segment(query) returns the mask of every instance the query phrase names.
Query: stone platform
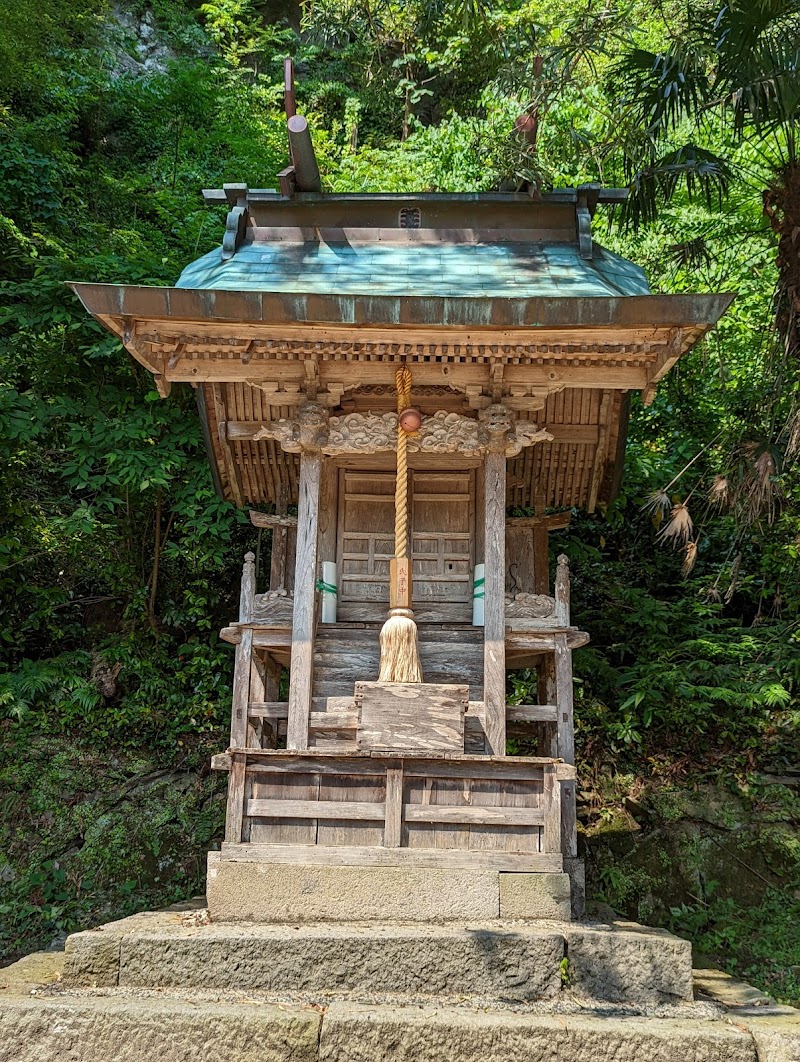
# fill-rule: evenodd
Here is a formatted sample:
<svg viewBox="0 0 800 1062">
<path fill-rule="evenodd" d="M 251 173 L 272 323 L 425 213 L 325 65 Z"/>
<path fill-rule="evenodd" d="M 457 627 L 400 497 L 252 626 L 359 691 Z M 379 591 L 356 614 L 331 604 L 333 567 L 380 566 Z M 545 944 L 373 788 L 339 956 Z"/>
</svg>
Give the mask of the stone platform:
<svg viewBox="0 0 800 1062">
<path fill-rule="evenodd" d="M 800 1015 L 714 972 L 702 972 L 699 999 L 693 997 L 689 944 L 669 934 L 626 923 L 536 921 L 378 924 L 373 923 L 257 925 L 209 922 L 208 910 L 198 907 L 140 914 L 69 938 L 64 956 L 34 955 L 0 972 L 0 1062 L 131 1062 L 153 1058 L 171 1062 L 379 1062 L 645 1062 L 796 1062 L 800 1057 Z"/>
<path fill-rule="evenodd" d="M 452 922 L 526 918 L 568 920 L 571 915 L 570 879 L 568 873 L 521 873 L 480 866 L 476 853 L 468 853 L 474 864 L 450 867 L 415 865 L 334 865 L 312 862 L 313 850 L 306 856 L 301 846 L 286 846 L 283 862 L 277 861 L 276 846 L 269 846 L 269 861 L 259 859 L 251 846 L 238 855 L 210 852 L 208 858 L 207 893 L 209 909 L 214 920 L 271 923 L 299 921 Z M 309 861 L 297 861 L 298 853 Z"/>
<path fill-rule="evenodd" d="M 698 984 L 708 999 L 674 1005 L 638 1006 L 605 1003 L 575 994 L 567 984 L 559 997 L 536 1003 L 491 1002 L 476 997 L 411 999 L 325 998 L 310 992 L 271 994 L 214 989 L 69 988 L 57 979 L 63 956 L 50 953 L 29 957 L 0 972 L 0 1062 L 135 1062 L 153 1058 L 165 1062 L 333 1062 L 549 1062 L 564 1059 L 573 1062 L 792 1062 L 800 1057 L 800 1012 L 776 1005 L 721 974 L 703 971 Z"/>
<path fill-rule="evenodd" d="M 424 997 L 475 997 L 503 1000 L 528 1001 L 559 998 L 565 980 L 574 995 L 617 1002 L 653 1004 L 686 1002 L 693 997 L 690 943 L 664 932 L 626 923 L 611 924 L 533 921 L 430 924 L 323 923 L 275 925 L 207 922 L 206 912 L 164 912 L 141 914 L 68 938 L 63 981 L 71 987 L 177 988 L 314 993 L 323 996 L 339 993 Z"/>
</svg>

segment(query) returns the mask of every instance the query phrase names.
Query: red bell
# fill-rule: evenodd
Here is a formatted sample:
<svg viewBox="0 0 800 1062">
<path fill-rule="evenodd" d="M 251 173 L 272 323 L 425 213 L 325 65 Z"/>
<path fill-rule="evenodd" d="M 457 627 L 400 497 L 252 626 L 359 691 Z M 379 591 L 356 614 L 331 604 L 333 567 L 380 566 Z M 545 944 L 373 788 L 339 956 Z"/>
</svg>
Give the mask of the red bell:
<svg viewBox="0 0 800 1062">
<path fill-rule="evenodd" d="M 411 407 L 407 407 L 399 413 L 399 424 L 403 431 L 408 434 L 418 431 L 421 425 L 422 417 L 418 409 Z"/>
</svg>

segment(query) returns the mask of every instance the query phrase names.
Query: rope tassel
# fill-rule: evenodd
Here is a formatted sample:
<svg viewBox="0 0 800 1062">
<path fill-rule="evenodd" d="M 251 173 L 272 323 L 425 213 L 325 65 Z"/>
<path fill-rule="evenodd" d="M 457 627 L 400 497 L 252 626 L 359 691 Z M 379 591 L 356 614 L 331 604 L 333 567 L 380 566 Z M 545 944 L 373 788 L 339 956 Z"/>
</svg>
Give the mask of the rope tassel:
<svg viewBox="0 0 800 1062">
<path fill-rule="evenodd" d="M 401 418 L 401 414 L 409 410 L 411 393 L 411 372 L 406 366 L 396 371 L 397 410 L 398 414 L 397 439 L 397 463 L 395 497 L 395 555 L 390 564 L 390 607 L 388 617 L 381 631 L 380 638 L 381 651 L 379 681 L 415 683 L 423 682 L 417 635 L 417 629 L 412 608 L 412 582 L 411 563 L 407 553 L 408 523 L 408 487 L 407 442 L 409 431 L 401 424 L 401 419 L 408 423 L 409 418 Z"/>
</svg>

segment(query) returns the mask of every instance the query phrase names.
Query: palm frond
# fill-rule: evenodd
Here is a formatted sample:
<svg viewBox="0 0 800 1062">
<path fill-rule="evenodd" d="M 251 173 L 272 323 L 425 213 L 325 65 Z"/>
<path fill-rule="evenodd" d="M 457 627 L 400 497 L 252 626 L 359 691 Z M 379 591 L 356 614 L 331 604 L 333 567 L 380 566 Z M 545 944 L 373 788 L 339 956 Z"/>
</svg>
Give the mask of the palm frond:
<svg viewBox="0 0 800 1062">
<path fill-rule="evenodd" d="M 634 229 L 654 221 L 662 208 L 670 203 L 680 189 L 684 189 L 690 199 L 701 198 L 709 208 L 718 203 L 728 194 L 732 179 L 732 173 L 726 160 L 710 151 L 691 143 L 687 143 L 640 168 L 633 176 L 628 197 L 622 211 L 622 223 Z"/>
<path fill-rule="evenodd" d="M 626 53 L 612 68 L 612 93 L 632 107 L 638 121 L 651 131 L 676 127 L 680 121 L 688 115 L 697 115 L 711 99 L 711 86 L 708 75 L 707 50 L 691 42 L 676 40 L 667 52 L 660 54 L 637 48 Z"/>
<path fill-rule="evenodd" d="M 657 537 L 661 543 L 671 544 L 674 548 L 685 548 L 691 539 L 693 528 L 693 522 L 686 503 L 677 503 L 672 509 L 669 521 L 659 533 Z"/>
</svg>

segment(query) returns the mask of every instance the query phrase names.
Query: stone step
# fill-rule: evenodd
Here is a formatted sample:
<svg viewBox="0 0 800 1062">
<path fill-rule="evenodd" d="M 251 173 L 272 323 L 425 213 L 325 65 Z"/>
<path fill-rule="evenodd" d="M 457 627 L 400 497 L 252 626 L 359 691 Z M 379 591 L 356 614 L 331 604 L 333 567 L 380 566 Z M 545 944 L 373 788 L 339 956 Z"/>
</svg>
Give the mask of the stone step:
<svg viewBox="0 0 800 1062">
<path fill-rule="evenodd" d="M 139 914 L 95 930 L 72 935 L 67 942 L 63 982 L 70 987 L 144 989 L 196 989 L 253 992 L 356 993 L 374 998 L 394 996 L 488 999 L 525 1002 L 562 998 L 565 978 L 572 996 L 640 1004 L 681 1003 L 692 999 L 691 945 L 665 932 L 622 923 L 612 925 L 550 922 L 479 922 L 455 924 L 298 924 L 206 923 L 206 913 L 165 911 Z"/>
<path fill-rule="evenodd" d="M 188 996 L 174 997 L 137 996 L 118 992 L 111 996 L 64 994 L 0 999 L 0 1062 L 213 1062 L 318 1062 L 321 1013 L 310 1006 L 271 1005 L 262 1001 L 224 1002 Z"/>
<path fill-rule="evenodd" d="M 800 1057 L 800 1012 L 774 1002 L 717 971 L 697 971 L 699 1001 L 674 1004 L 610 1004 L 584 998 L 571 985 L 563 989 L 560 997 L 537 1002 L 493 1001 L 476 997 L 371 998 L 370 993 L 280 989 L 271 993 L 230 989 L 117 987 L 113 988 L 66 988 L 59 978 L 64 955 L 38 952 L 0 971 L 0 1062 L 135 1062 L 152 1059 L 174 1062 L 370 1062 L 563 1062 L 789 1062 Z M 203 930 L 203 912 L 196 910 L 181 923 L 184 930 Z M 115 933 L 115 924 L 94 934 Z M 617 932 L 629 934 L 633 929 L 619 926 Z M 137 916 L 124 922 L 130 931 Z M 386 927 L 391 937 L 401 927 Z M 144 919 L 154 929 L 153 914 Z"/>
<path fill-rule="evenodd" d="M 544 1013 L 459 1006 L 391 1005 L 335 1000 L 320 1004 L 251 997 L 239 1000 L 196 992 L 159 994 L 118 989 L 109 994 L 55 990 L 53 994 L 0 998 L 0 1062 L 138 1062 L 157 1059 L 161 1062 L 362 1062 L 553 1062 L 774 1062 L 795 1056 L 757 1053 L 754 1037 L 743 1022 L 730 1023 L 724 1013 L 692 1005 L 669 1009 L 669 1016 L 607 1015 L 595 1009 Z M 790 1047 L 783 1036 L 774 1047 Z"/>
</svg>

